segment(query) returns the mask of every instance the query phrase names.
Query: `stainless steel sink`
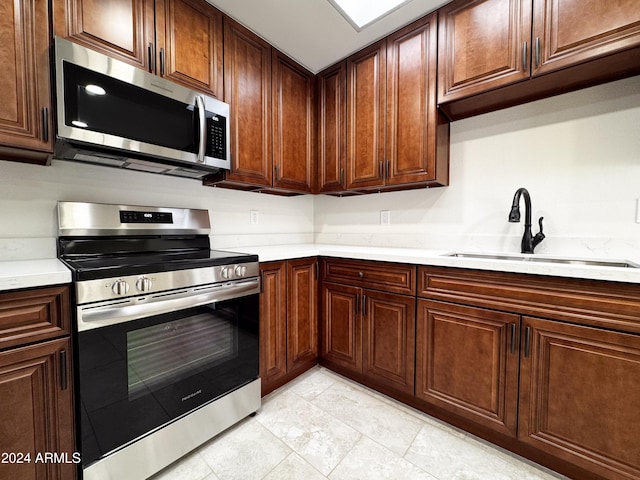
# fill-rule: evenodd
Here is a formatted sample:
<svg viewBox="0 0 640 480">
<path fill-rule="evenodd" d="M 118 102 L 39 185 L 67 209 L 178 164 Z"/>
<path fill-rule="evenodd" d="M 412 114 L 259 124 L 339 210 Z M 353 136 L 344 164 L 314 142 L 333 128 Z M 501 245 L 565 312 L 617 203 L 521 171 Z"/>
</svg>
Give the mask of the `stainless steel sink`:
<svg viewBox="0 0 640 480">
<path fill-rule="evenodd" d="M 542 263 L 564 264 L 590 266 L 625 268 L 640 268 L 640 265 L 627 260 L 609 260 L 581 259 L 557 257 L 541 257 L 530 255 L 504 254 L 488 253 L 476 253 L 454 252 L 443 255 L 451 257 L 499 260 L 520 261 Z"/>
</svg>

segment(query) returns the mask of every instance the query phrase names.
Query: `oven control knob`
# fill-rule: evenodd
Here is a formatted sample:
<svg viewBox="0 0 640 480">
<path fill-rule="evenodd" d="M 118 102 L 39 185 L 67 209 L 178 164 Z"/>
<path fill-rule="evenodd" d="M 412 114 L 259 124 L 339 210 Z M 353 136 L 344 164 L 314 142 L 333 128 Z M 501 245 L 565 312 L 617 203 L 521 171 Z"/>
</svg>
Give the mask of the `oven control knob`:
<svg viewBox="0 0 640 480">
<path fill-rule="evenodd" d="M 114 294 L 119 296 L 124 295 L 128 292 L 129 288 L 129 286 L 126 281 L 122 280 L 118 280 L 112 283 L 112 290 Z"/>
<path fill-rule="evenodd" d="M 152 285 L 152 281 L 150 278 L 146 277 L 142 277 L 138 278 L 136 282 L 136 288 L 141 292 L 147 292 L 151 290 Z"/>
<path fill-rule="evenodd" d="M 246 266 L 240 265 L 239 265 L 235 267 L 235 275 L 238 277 L 244 277 L 246 274 L 247 269 Z"/>
<path fill-rule="evenodd" d="M 221 275 L 223 279 L 229 279 L 233 277 L 233 269 L 229 267 L 223 267 L 221 270 Z"/>
</svg>

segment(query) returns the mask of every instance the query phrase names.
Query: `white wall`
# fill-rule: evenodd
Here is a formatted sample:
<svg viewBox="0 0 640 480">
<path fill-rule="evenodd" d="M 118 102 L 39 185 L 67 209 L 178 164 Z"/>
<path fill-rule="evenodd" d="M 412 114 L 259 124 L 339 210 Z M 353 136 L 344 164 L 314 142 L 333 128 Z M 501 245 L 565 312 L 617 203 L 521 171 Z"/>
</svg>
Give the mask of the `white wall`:
<svg viewBox="0 0 640 480">
<path fill-rule="evenodd" d="M 201 208 L 209 209 L 212 226 L 212 244 L 215 248 L 238 247 L 253 245 L 307 242 L 313 241 L 313 196 L 283 197 L 201 186 L 199 181 L 54 160 L 49 168 L 0 160 L 0 260 L 55 257 L 55 239 L 57 232 L 56 204 L 57 200 Z M 250 225 L 250 210 L 259 210 L 259 225 Z"/>
<path fill-rule="evenodd" d="M 476 250 L 518 252 L 523 226 L 506 221 L 514 191 L 522 185 L 531 191 L 534 220 L 544 215 L 546 239 L 536 251 L 542 253 L 619 257 L 640 259 L 640 223 L 636 223 L 636 199 L 640 197 L 640 76 L 453 123 L 451 130 L 451 183 L 449 187 L 338 198 L 326 196 L 282 197 L 200 186 L 198 181 L 57 161 L 47 167 L 0 161 L 0 260 L 55 256 L 56 219 L 54 206 L 58 200 L 208 208 L 213 224 L 212 242 L 215 248 L 306 242 Z M 380 225 L 380 210 L 391 211 L 391 225 Z M 251 225 L 249 210 L 259 210 L 259 225 Z"/>
<path fill-rule="evenodd" d="M 518 187 L 525 186 L 531 193 L 535 234 L 538 216 L 543 216 L 546 238 L 535 251 L 539 253 L 640 258 L 640 223 L 636 223 L 637 206 L 636 199 L 640 198 L 640 76 L 451 123 L 450 187 L 340 198 L 321 196 L 315 199 L 315 229 L 317 242 L 366 245 L 519 252 L 524 223 L 512 224 L 506 220 L 514 194 Z M 380 210 L 390 210 L 391 225 L 380 225 Z M 524 220 L 524 201 L 520 209 Z"/>
</svg>

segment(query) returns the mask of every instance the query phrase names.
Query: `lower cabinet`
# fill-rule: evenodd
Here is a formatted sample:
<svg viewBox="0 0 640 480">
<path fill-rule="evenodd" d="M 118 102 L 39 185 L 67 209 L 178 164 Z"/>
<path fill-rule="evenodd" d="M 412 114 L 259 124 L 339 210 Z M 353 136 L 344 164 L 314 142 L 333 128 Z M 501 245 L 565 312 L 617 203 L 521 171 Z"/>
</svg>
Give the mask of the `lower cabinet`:
<svg viewBox="0 0 640 480">
<path fill-rule="evenodd" d="M 322 290 L 321 353 L 322 363 L 358 380 L 364 380 L 383 389 L 388 389 L 413 395 L 414 390 L 415 340 L 415 296 L 365 288 L 373 286 L 383 288 L 382 276 L 389 275 L 390 282 L 388 290 L 414 290 L 415 267 L 396 265 L 390 269 L 383 265 L 377 266 L 375 262 L 344 261 L 332 259 L 325 260 Z M 345 284 L 326 280 L 339 277 Z"/>
<path fill-rule="evenodd" d="M 262 284 L 262 292 L 260 296 L 260 313 L 261 317 L 260 334 L 260 372 L 262 383 L 262 396 L 267 394 L 313 366 L 317 364 L 318 350 L 317 302 L 318 268 L 316 257 L 292 260 L 261 263 L 260 267 Z"/>
<path fill-rule="evenodd" d="M 583 480 L 636 480 L 640 474 L 640 285 L 439 267 L 420 267 L 404 264 L 323 257 L 319 303 L 316 298 L 316 258 L 261 264 L 263 288 L 261 299 L 261 372 L 264 394 L 288 381 L 317 362 L 319 342 L 319 363 L 327 367 L 572 478 Z M 319 338 L 315 311 L 320 311 Z"/>
<path fill-rule="evenodd" d="M 416 351 L 416 406 L 573 478 L 588 479 L 628 480 L 640 478 L 640 285 L 625 284 L 431 267 L 422 267 L 420 271 Z"/>
<path fill-rule="evenodd" d="M 519 353 L 518 346 L 520 319 L 518 315 L 428 300 L 420 299 L 418 303 L 416 365 L 416 397 L 474 422 L 508 435 L 516 436 L 517 417 Z"/>
<path fill-rule="evenodd" d="M 75 451 L 72 358 L 70 334 L 70 292 L 67 286 L 48 287 L 0 292 L 0 456 L 0 478 L 27 480 L 71 480 L 75 478 L 77 466 L 81 459 Z"/>
<path fill-rule="evenodd" d="M 603 478 L 632 480 L 640 477 L 640 336 L 523 316 L 523 342 L 520 375 L 520 412 L 518 428 L 518 439 L 530 446 L 584 468 Z"/>
<path fill-rule="evenodd" d="M 69 480 L 75 478 L 79 454 L 75 453 L 73 421 L 73 401 L 70 338 L 60 338 L 0 352 L 0 452 L 3 456 L 0 460 L 0 477 L 8 479 Z"/>
</svg>

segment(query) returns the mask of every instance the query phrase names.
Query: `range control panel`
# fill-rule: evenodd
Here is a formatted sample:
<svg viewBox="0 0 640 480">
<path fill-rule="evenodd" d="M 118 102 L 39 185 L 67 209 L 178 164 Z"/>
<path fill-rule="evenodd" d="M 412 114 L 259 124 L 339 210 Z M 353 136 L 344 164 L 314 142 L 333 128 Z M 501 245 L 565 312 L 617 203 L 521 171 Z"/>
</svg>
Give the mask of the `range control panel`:
<svg viewBox="0 0 640 480">
<path fill-rule="evenodd" d="M 173 216 L 171 212 L 159 212 L 137 211 L 120 211 L 120 219 L 121 223 L 144 223 L 167 224 L 173 224 Z"/>
<path fill-rule="evenodd" d="M 83 304 L 117 298 L 128 297 L 150 293 L 152 294 L 172 290 L 216 283 L 227 283 L 259 276 L 259 264 L 255 262 L 244 263 L 164 272 L 159 272 L 141 275 L 131 275 L 113 278 L 81 281 L 76 283 L 77 304 Z"/>
</svg>

